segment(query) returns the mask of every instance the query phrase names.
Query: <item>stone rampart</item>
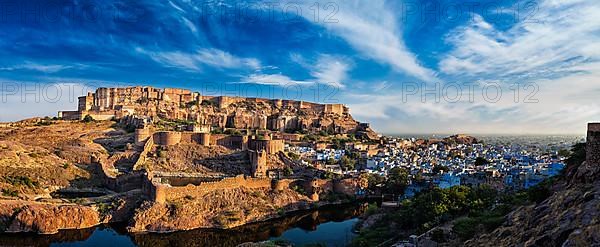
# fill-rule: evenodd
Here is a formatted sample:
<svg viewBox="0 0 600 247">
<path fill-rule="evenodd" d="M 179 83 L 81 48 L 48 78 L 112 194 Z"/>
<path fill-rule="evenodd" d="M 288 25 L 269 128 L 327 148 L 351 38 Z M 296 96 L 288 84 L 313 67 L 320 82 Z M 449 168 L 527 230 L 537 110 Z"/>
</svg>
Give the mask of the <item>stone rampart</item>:
<svg viewBox="0 0 600 247">
<path fill-rule="evenodd" d="M 144 165 L 146 161 L 147 154 L 153 149 L 155 143 L 154 142 L 154 138 L 151 134 L 146 141 L 146 142 L 144 145 L 143 149 L 133 167 L 133 170 L 137 170 L 141 169 Z"/>
<path fill-rule="evenodd" d="M 137 129 L 135 130 L 134 141 L 137 144 L 144 142 L 150 137 L 150 134 L 151 132 L 149 128 L 140 128 L 142 129 Z"/>
<path fill-rule="evenodd" d="M 600 123 L 589 123 L 588 126 L 586 146 L 586 162 L 590 164 L 600 166 Z"/>
<path fill-rule="evenodd" d="M 80 120 L 81 118 L 81 112 L 77 111 L 59 111 L 58 113 L 58 117 L 65 120 Z"/>
<path fill-rule="evenodd" d="M 157 145 L 164 146 L 170 146 L 178 144 L 181 142 L 181 138 L 182 136 L 181 132 L 165 131 L 160 131 L 162 132 L 157 132 L 153 134 L 155 144 Z"/>
<path fill-rule="evenodd" d="M 284 151 L 284 144 L 285 146 L 284 140 L 260 140 L 252 139 L 254 140 L 250 140 L 248 144 L 248 148 L 255 151 L 264 151 L 268 154 L 276 154 L 280 152 Z"/>
<path fill-rule="evenodd" d="M 212 134 L 214 135 L 210 135 L 210 145 L 217 145 L 222 146 L 233 149 L 247 150 L 248 148 L 248 136 L 232 136 L 221 134 Z"/>
<path fill-rule="evenodd" d="M 345 105 L 339 104 L 326 104 L 324 107 L 324 112 L 326 113 L 330 113 L 339 115 L 343 115 L 345 111 L 344 106 Z"/>
<path fill-rule="evenodd" d="M 177 187 L 162 183 L 161 178 L 155 177 L 150 179 L 151 187 L 147 191 L 151 193 L 150 198 L 157 202 L 164 202 L 189 197 L 200 197 L 212 191 L 224 189 L 235 189 L 239 188 L 258 189 L 272 189 L 273 187 L 271 179 L 265 178 L 249 178 L 242 175 L 229 178 L 225 178 L 216 182 L 202 182 L 197 185 L 189 184 L 187 186 Z"/>
</svg>

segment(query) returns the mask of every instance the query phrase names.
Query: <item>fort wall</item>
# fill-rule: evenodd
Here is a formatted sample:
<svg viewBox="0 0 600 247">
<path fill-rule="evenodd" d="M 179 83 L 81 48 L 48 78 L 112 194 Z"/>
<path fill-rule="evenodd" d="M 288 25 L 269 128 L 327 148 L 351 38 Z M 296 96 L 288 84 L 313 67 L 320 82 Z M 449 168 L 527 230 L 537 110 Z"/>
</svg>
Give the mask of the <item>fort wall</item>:
<svg viewBox="0 0 600 247">
<path fill-rule="evenodd" d="M 135 130 L 134 141 L 137 144 L 139 144 L 148 140 L 148 139 L 151 135 L 150 134 L 150 129 L 146 128 L 140 128 L 142 129 L 137 129 Z"/>
<path fill-rule="evenodd" d="M 301 186 L 308 195 L 316 201 L 319 200 L 319 194 L 333 193 L 343 193 L 349 195 L 354 195 L 355 189 L 352 179 L 340 180 L 314 179 L 310 180 L 294 179 L 283 179 L 279 180 L 266 178 L 255 178 L 239 175 L 235 177 L 221 178 L 203 178 L 199 177 L 195 178 L 189 177 L 162 177 L 152 173 L 148 173 L 145 177 L 145 183 L 142 187 L 144 192 L 151 200 L 161 203 L 180 199 L 188 197 L 199 198 L 211 192 L 219 190 L 228 190 L 241 188 L 280 191 L 288 189 L 294 186 Z"/>
<path fill-rule="evenodd" d="M 587 132 L 586 151 L 586 162 L 595 165 L 600 165 L 600 123 L 589 123 Z"/>
<path fill-rule="evenodd" d="M 196 185 L 188 184 L 187 186 L 177 187 L 162 183 L 161 178 L 152 178 L 150 181 L 152 185 L 147 191 L 152 194 L 150 197 L 157 202 L 164 202 L 189 197 L 200 197 L 212 191 L 226 189 L 248 188 L 249 189 L 273 189 L 271 179 L 263 178 L 248 178 L 243 175 L 230 178 L 225 178 L 216 182 L 203 182 Z"/>
<path fill-rule="evenodd" d="M 58 117 L 65 120 L 80 120 L 81 118 L 81 112 L 77 111 L 59 111 L 58 113 Z"/>
<path fill-rule="evenodd" d="M 215 134 L 210 136 L 210 145 L 217 145 L 222 146 L 233 149 L 247 150 L 248 148 L 248 143 L 249 137 L 247 136 L 231 136 L 223 134 Z"/>
<path fill-rule="evenodd" d="M 153 134 L 154 140 L 156 145 L 165 146 L 171 146 L 176 145 L 180 143 L 182 139 L 182 133 L 180 132 L 166 131 L 160 131 L 162 132 L 157 132 Z"/>
<path fill-rule="evenodd" d="M 204 146 L 217 145 L 222 145 L 228 147 L 233 146 L 237 147 L 242 145 L 237 142 L 241 142 L 241 138 L 232 137 L 224 135 L 213 135 L 209 133 L 184 132 L 164 131 L 159 131 L 152 134 L 154 140 L 154 144 L 162 146 L 171 146 L 176 145 L 182 143 L 196 143 Z"/>
<path fill-rule="evenodd" d="M 138 159 L 135 163 L 133 167 L 133 170 L 137 170 L 141 169 L 146 161 L 146 158 L 148 154 L 152 149 L 154 146 L 154 138 L 151 134 L 146 141 L 146 143 L 145 143 L 142 151 L 140 154 Z"/>
<path fill-rule="evenodd" d="M 284 140 L 258 140 L 254 139 L 249 141 L 248 146 L 249 149 L 257 151 L 264 151 L 268 154 L 276 154 L 280 152 L 284 151 L 284 147 L 285 145 Z"/>
</svg>

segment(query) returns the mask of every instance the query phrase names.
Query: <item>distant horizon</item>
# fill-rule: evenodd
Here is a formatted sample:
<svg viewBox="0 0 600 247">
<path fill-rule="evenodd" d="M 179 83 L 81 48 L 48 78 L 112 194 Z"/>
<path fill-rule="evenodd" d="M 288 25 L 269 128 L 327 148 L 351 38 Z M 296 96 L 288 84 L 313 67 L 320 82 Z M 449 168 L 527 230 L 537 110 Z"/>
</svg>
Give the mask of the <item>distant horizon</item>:
<svg viewBox="0 0 600 247">
<path fill-rule="evenodd" d="M 525 137 L 529 136 L 533 137 L 538 136 L 548 137 L 553 136 L 583 137 L 585 138 L 586 133 L 575 134 L 573 133 L 550 133 L 546 134 L 542 133 L 534 133 L 530 134 L 520 133 L 466 133 L 462 132 L 444 133 L 436 133 L 432 132 L 428 133 L 391 133 L 379 132 L 375 132 L 383 136 L 392 137 L 408 137 L 429 136 L 433 136 L 446 137 L 456 135 L 465 135 L 475 137 L 521 137 L 519 136 Z M 31 119 L 40 118 L 47 118 L 45 117 L 53 118 L 58 116 L 56 115 L 54 116 L 36 116 L 24 118 L 18 120 L 8 121 L 0 121 L 0 124 L 14 123 Z"/>
<path fill-rule="evenodd" d="M 557 136 L 580 137 L 585 137 L 587 134 L 558 134 L 554 133 L 546 134 L 539 133 L 535 134 L 509 133 L 482 133 L 476 134 L 464 133 L 460 133 L 455 133 L 413 133 L 391 134 L 387 134 L 380 133 L 381 135 L 386 136 L 396 137 L 415 136 L 437 136 L 444 137 L 463 134 L 468 136 L 477 137 L 499 137 L 497 136 L 512 137 L 543 136 Z"/>
<path fill-rule="evenodd" d="M 64 90 L 60 94 L 64 96 L 66 94 L 71 97 L 61 97 L 59 101 L 55 102 L 31 102 L 30 97 L 28 98 L 27 92 L 23 93 L 26 100 L 19 101 L 18 99 L 11 103 L 29 107 L 34 106 L 44 106 L 42 107 L 31 107 L 32 111 L 28 112 L 19 111 L 17 115 L 7 118 L 5 114 L 0 114 L 0 123 L 8 123 L 21 121 L 33 118 L 56 117 L 59 111 L 73 110 L 77 108 L 77 97 L 84 96 L 89 92 L 94 92 L 99 88 L 104 88 L 147 87 L 153 87 L 159 89 L 172 88 L 188 90 L 199 93 L 205 96 L 217 97 L 221 96 L 228 97 L 261 98 L 272 100 L 281 99 L 281 100 L 302 101 L 309 103 L 324 104 L 342 104 L 349 108 L 351 114 L 357 121 L 370 124 L 373 129 L 379 134 L 386 136 L 449 136 L 459 134 L 464 134 L 472 136 L 571 136 L 586 136 L 586 124 L 599 121 L 594 121 L 582 122 L 579 127 L 583 131 L 579 133 L 571 132 L 562 132 L 550 131 L 546 133 L 540 132 L 535 132 L 525 133 L 524 131 L 506 132 L 502 133 L 496 132 L 474 131 L 417 131 L 413 132 L 407 131 L 378 131 L 378 125 L 368 121 L 364 121 L 361 117 L 356 117 L 351 103 L 345 102 L 330 102 L 330 103 L 298 99 L 289 99 L 289 98 L 247 95 L 225 95 L 215 91 L 211 94 L 204 94 L 202 89 L 182 86 L 171 86 L 165 85 L 161 86 L 145 84 L 131 84 L 105 85 L 94 87 L 86 86 L 82 84 L 69 84 L 67 93 L 64 84 L 58 84 L 57 88 Z M 412 126 L 403 124 L 401 127 L 411 129 L 423 126 L 417 124 Z M 45 109 L 42 114 L 35 114 L 35 110 Z M 46 92 L 41 92 L 40 95 L 49 94 Z M 461 123 L 458 119 L 454 123 Z M 11 95 L 3 95 L 4 98 Z M 23 114 L 28 116 L 21 117 Z M 38 95 L 34 97 L 42 97 Z M 503 127 L 498 129 L 505 129 Z M 440 129 L 436 127 L 434 129 Z"/>
</svg>

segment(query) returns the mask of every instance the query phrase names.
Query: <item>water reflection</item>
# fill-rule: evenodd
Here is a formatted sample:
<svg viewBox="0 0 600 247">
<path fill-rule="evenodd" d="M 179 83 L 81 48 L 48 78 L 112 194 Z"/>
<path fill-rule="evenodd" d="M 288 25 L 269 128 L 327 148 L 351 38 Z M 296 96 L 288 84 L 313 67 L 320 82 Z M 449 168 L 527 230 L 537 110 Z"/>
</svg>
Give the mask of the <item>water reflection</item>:
<svg viewBox="0 0 600 247">
<path fill-rule="evenodd" d="M 69 230 L 61 231 L 57 234 L 44 236 L 29 234 L 6 234 L 0 235 L 0 246 L 104 246 L 108 245 L 123 246 L 228 246 L 236 246 L 245 242 L 255 242 L 278 238 L 285 238 L 298 245 L 309 243 L 325 243 L 329 245 L 345 245 L 352 237 L 351 228 L 355 221 L 357 216 L 363 213 L 366 208 L 364 204 L 357 205 L 332 206 L 326 207 L 315 211 L 295 213 L 279 219 L 251 224 L 228 230 L 210 230 L 202 229 L 164 234 L 127 234 L 123 225 L 113 225 L 81 230 Z"/>
</svg>

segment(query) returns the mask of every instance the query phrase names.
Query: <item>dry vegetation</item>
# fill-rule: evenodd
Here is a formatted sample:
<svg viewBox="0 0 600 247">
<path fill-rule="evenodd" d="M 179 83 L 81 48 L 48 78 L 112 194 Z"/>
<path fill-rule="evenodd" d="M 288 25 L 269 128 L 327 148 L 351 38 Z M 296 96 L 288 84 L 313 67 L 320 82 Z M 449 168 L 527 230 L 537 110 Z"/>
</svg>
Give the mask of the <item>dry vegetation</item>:
<svg viewBox="0 0 600 247">
<path fill-rule="evenodd" d="M 52 121 L 47 124 L 22 123 L 22 126 L 4 128 L 0 129 L 0 188 L 4 197 L 14 198 L 19 197 L 27 198 L 42 195 L 47 195 L 51 192 L 61 188 L 70 187 L 91 187 L 100 185 L 97 168 L 90 163 L 90 158 L 93 154 L 99 157 L 106 157 L 109 153 L 104 147 L 94 141 L 114 135 L 115 131 L 111 126 L 114 122 L 90 123 Z"/>
<path fill-rule="evenodd" d="M 133 231 L 156 231 L 165 232 L 184 229 L 205 228 L 229 228 L 245 224 L 249 222 L 261 221 L 281 216 L 286 212 L 301 209 L 307 209 L 312 206 L 308 198 L 292 190 L 287 190 L 274 192 L 267 190 L 252 190 L 244 188 L 213 191 L 199 198 L 190 197 L 162 204 L 148 202 L 139 209 L 134 218 Z"/>
</svg>

